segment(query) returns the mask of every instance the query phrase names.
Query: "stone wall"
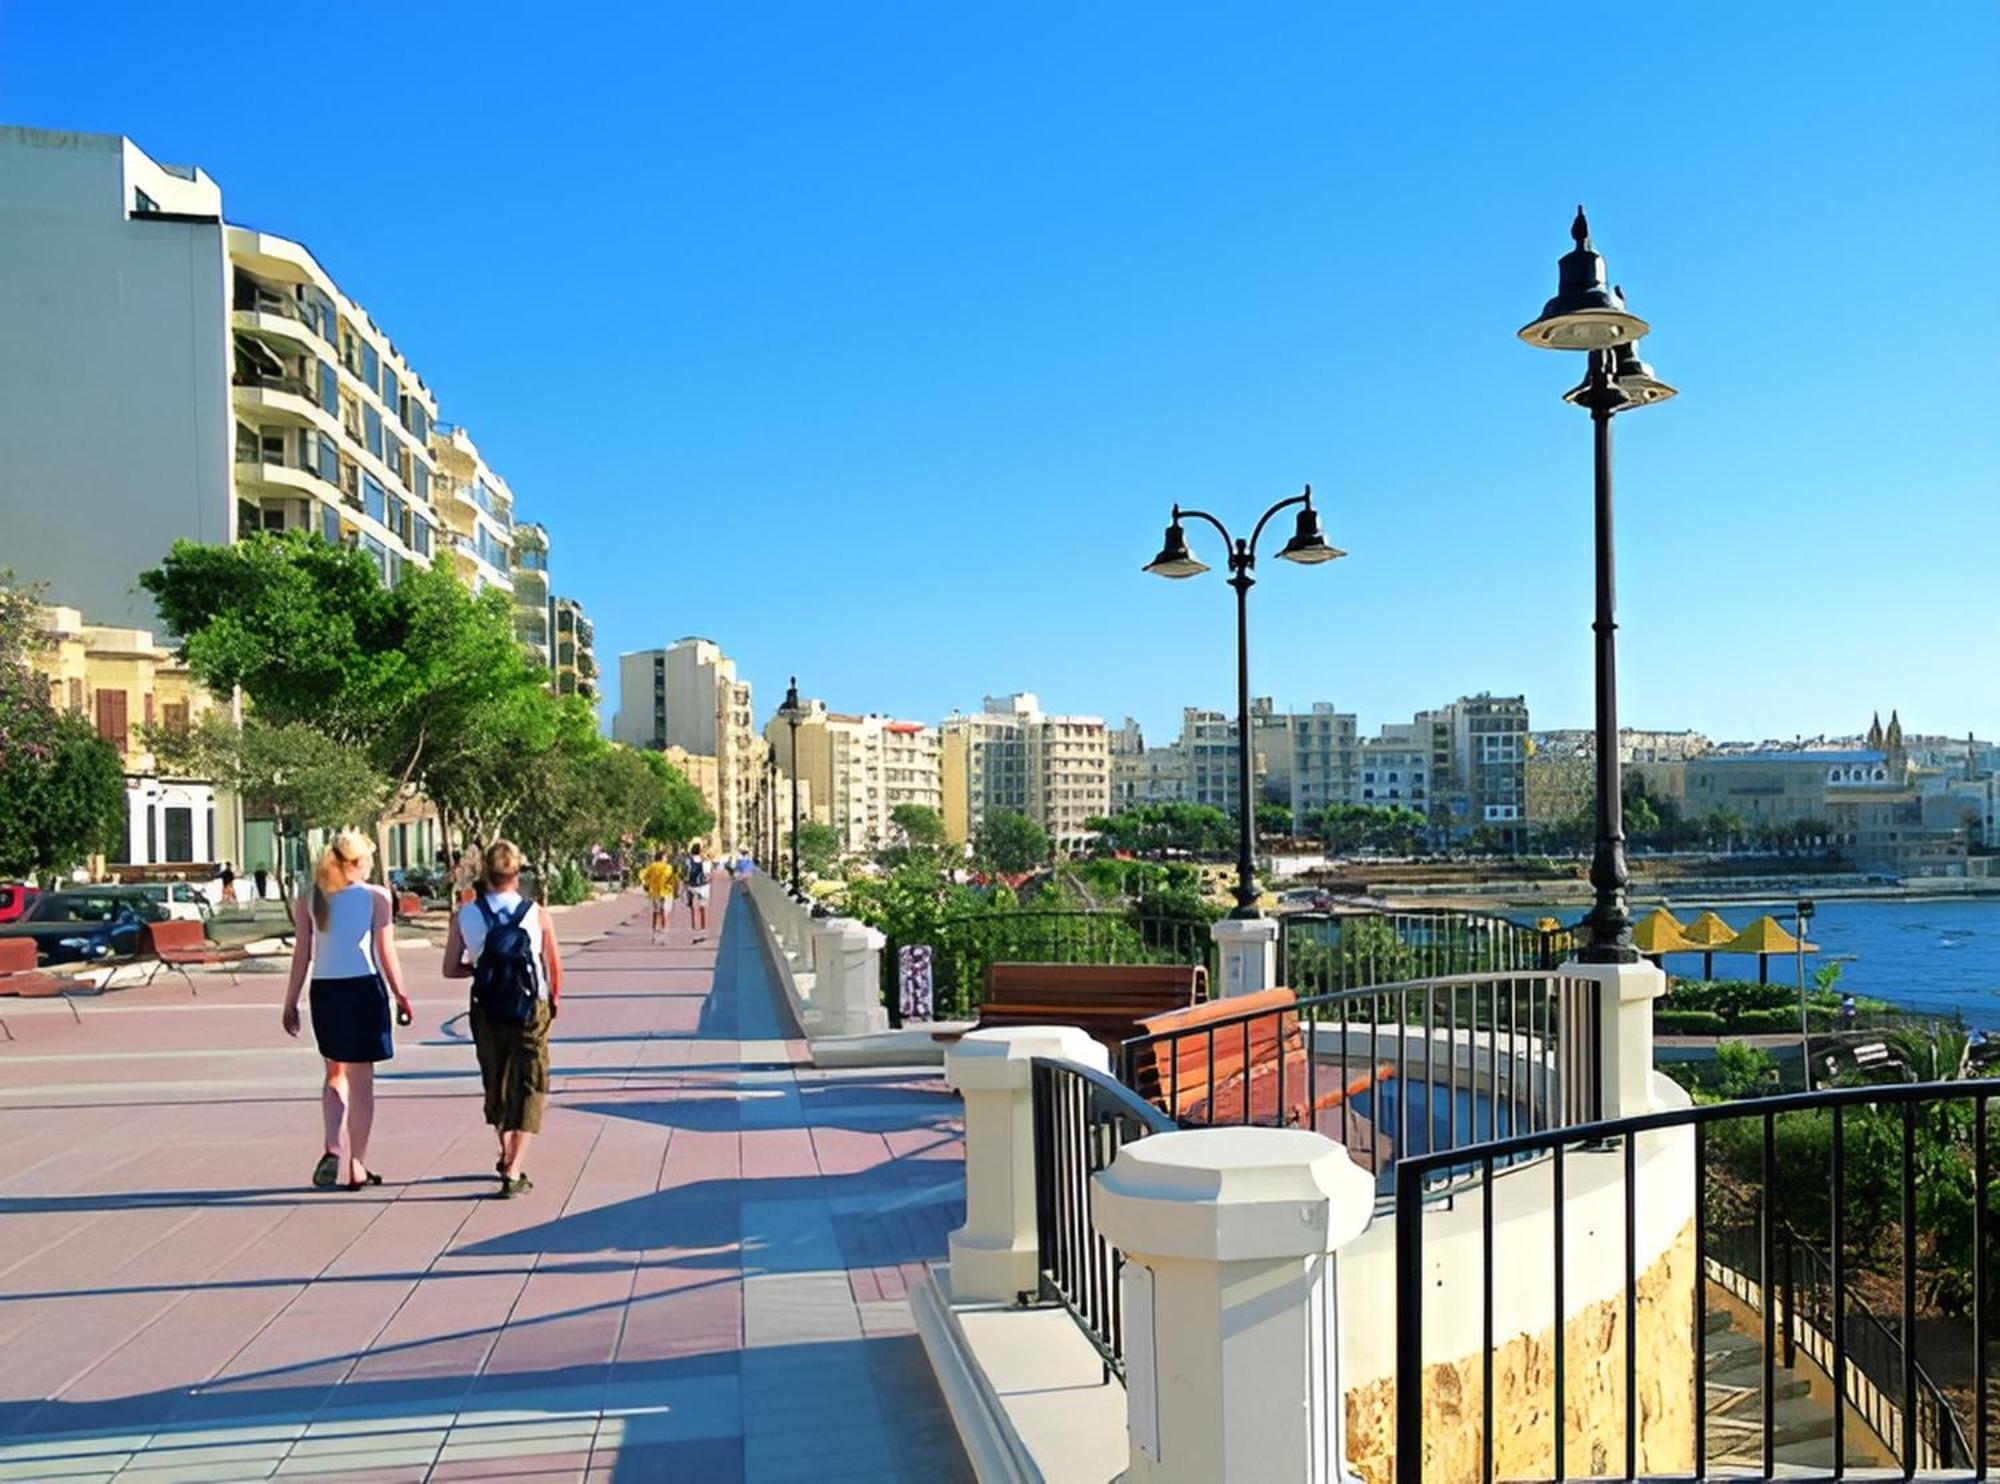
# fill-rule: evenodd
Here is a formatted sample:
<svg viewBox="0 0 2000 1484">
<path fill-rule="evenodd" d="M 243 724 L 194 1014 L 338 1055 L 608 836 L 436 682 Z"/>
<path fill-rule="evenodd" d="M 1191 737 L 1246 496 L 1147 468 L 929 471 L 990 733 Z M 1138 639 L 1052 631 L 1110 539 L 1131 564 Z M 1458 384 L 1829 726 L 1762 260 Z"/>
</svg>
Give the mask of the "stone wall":
<svg viewBox="0 0 2000 1484">
<path fill-rule="evenodd" d="M 1692 1320 L 1697 1269 L 1692 1221 L 1639 1281 L 1637 1298 L 1638 1466 L 1642 1475 L 1690 1475 L 1694 1443 L 1693 1344 Z M 1578 1311 L 1564 1324 L 1566 1474 L 1575 1478 L 1624 1472 L 1624 1308 L 1622 1292 Z M 1545 1479 L 1553 1476 L 1554 1354 L 1548 1329 L 1500 1344 L 1494 1355 L 1495 1414 L 1494 1471 L 1499 1479 Z M 1481 1478 L 1482 1357 L 1475 1355 L 1425 1366 L 1425 1479 L 1452 1484 Z M 1346 1396 L 1349 1459 L 1368 1484 L 1392 1484 L 1395 1459 L 1395 1383 L 1384 1378 L 1353 1389 Z"/>
</svg>

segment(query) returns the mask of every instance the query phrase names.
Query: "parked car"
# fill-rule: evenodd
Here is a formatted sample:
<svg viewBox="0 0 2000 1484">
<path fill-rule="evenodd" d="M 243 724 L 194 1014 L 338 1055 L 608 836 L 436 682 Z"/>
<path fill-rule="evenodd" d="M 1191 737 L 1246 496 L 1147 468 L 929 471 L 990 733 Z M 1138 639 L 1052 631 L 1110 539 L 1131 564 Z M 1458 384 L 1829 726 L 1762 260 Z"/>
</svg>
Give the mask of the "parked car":
<svg viewBox="0 0 2000 1484">
<path fill-rule="evenodd" d="M 166 917 L 178 920 L 206 921 L 212 912 L 212 903 L 202 887 L 184 882 L 147 882 L 135 884 L 128 889 L 142 894 L 163 909 Z"/>
<path fill-rule="evenodd" d="M 29 938 L 35 941 L 39 965 L 96 961 L 135 954 L 143 923 L 166 920 L 166 909 L 133 887 L 88 887 L 42 894 L 23 919 L 0 928 L 0 938 Z"/>
<path fill-rule="evenodd" d="M 0 883 L 0 926 L 16 921 L 24 916 L 41 894 L 37 887 L 19 883 Z"/>
</svg>

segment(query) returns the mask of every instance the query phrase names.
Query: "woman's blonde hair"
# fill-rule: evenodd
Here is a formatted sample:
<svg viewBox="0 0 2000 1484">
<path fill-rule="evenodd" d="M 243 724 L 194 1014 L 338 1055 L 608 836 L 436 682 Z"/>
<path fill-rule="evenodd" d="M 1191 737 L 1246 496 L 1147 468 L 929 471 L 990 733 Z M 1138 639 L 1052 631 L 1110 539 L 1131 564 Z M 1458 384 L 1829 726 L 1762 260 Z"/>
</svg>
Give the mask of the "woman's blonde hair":
<svg viewBox="0 0 2000 1484">
<path fill-rule="evenodd" d="M 359 830 L 349 827 L 338 831 L 329 842 L 316 867 L 312 896 L 312 908 L 315 924 L 320 931 L 329 930 L 331 897 L 348 886 L 347 869 L 354 863 L 372 861 L 375 846 L 368 836 Z"/>
<path fill-rule="evenodd" d="M 483 854 L 483 878 L 489 890 L 499 890 L 503 883 L 517 879 L 522 869 L 523 856 L 519 847 L 513 842 L 503 838 L 495 841 L 486 848 Z"/>
</svg>

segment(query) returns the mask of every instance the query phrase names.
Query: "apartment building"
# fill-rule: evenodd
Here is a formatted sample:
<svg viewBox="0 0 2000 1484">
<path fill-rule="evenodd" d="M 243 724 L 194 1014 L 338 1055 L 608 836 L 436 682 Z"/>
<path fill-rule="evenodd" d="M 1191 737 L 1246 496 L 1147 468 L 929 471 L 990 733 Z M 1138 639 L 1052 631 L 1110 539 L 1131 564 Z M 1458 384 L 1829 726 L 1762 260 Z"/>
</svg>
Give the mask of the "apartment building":
<svg viewBox="0 0 2000 1484">
<path fill-rule="evenodd" d="M 1431 806 L 1430 785 L 1433 750 L 1428 729 L 1414 722 L 1403 724 L 1384 724 L 1376 737 L 1361 740 L 1357 745 L 1356 770 L 1351 802 L 1367 808 L 1404 808 L 1429 816 Z"/>
<path fill-rule="evenodd" d="M 1017 693 L 998 698 L 984 697 L 981 712 L 949 716 L 940 727 L 940 773 L 947 838 L 959 845 L 971 840 L 989 812 L 1016 812 L 1036 821 L 1061 851 L 1081 848 L 1091 836 L 1084 821 L 1111 812 L 1112 762 L 1110 731 L 1101 717 L 1044 714 L 1034 693 Z M 1137 735 L 1137 727 L 1127 722 L 1127 742 Z"/>
<path fill-rule="evenodd" d="M 1178 802 L 1189 799 L 1190 782 L 1186 759 L 1177 745 L 1143 748 L 1138 753 L 1113 753 L 1110 759 L 1110 796 L 1112 813 L 1140 804 Z"/>
<path fill-rule="evenodd" d="M 73 607 L 46 607 L 39 611 L 47 644 L 33 656 L 34 666 L 49 682 L 50 698 L 56 709 L 85 717 L 120 754 L 125 775 L 129 821 L 122 844 L 107 860 L 110 865 L 152 866 L 246 864 L 233 797 L 207 780 L 166 772 L 145 741 L 144 728 L 186 729 L 219 703 L 195 682 L 171 649 L 156 644 L 149 630 L 91 624 Z"/>
<path fill-rule="evenodd" d="M 555 639 L 550 661 L 554 687 L 559 694 L 581 695 L 595 704 L 600 692 L 599 672 L 594 647 L 594 626 L 579 602 L 570 597 L 556 596 L 548 600 L 549 625 Z"/>
<path fill-rule="evenodd" d="M 715 759 L 714 789 L 704 794 L 717 816 L 715 846 L 724 853 L 752 850 L 755 843 L 754 805 L 764 764 L 764 745 L 753 730 L 751 685 L 737 679 L 735 665 L 712 640 L 691 635 L 666 648 L 626 653 L 620 657 L 620 707 L 613 720 L 613 739 L 626 745 Z M 596 662 L 590 650 L 591 626 L 579 607 L 558 597 L 554 609 L 559 675 L 566 656 L 573 658 L 579 689 L 588 677 L 594 694 Z M 572 648 L 564 650 L 565 621 L 571 625 Z"/>
<path fill-rule="evenodd" d="M 548 530 L 537 522 L 521 522 L 514 525 L 510 555 L 514 597 L 516 632 L 521 642 L 554 672 L 553 614 L 550 569 L 551 544 Z"/>
<path fill-rule="evenodd" d="M 432 486 L 436 509 L 443 523 L 443 544 L 450 554 L 454 570 L 475 593 L 493 588 L 513 593 L 514 495 L 504 479 L 489 467 L 468 432 L 454 425 L 437 425 L 432 434 L 432 449 L 436 463 L 436 476 Z"/>
<path fill-rule="evenodd" d="M 0 428 L 0 515 L 8 534 L 7 564 L 103 623 L 158 629 L 151 598 L 132 588 L 134 574 L 157 565 L 177 539 L 223 545 L 253 531 L 312 531 L 368 554 L 388 583 L 443 556 L 475 587 L 511 588 L 513 497 L 461 429 L 439 424 L 436 396 L 385 331 L 300 241 L 228 222 L 221 186 L 198 167 L 158 162 L 127 137 L 0 126 Z"/>
<path fill-rule="evenodd" d="M 891 819 L 896 808 L 907 803 L 943 812 L 945 804 L 939 733 L 921 723 L 887 717 L 829 711 L 821 699 L 802 700 L 796 733 L 797 757 L 793 755 L 794 728 L 786 718 L 776 715 L 766 725 L 765 738 L 785 775 L 799 778 L 803 799 L 810 803 L 810 817 L 835 829 L 844 853 L 865 854 L 894 843 L 901 837 Z"/>
</svg>

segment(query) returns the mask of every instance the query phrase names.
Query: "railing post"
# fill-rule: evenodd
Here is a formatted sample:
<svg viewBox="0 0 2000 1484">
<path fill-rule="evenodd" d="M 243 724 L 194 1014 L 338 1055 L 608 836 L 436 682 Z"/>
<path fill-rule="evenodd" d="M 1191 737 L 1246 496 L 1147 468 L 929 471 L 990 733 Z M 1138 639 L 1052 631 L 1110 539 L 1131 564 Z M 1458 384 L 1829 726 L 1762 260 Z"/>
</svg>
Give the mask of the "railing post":
<svg viewBox="0 0 2000 1484">
<path fill-rule="evenodd" d="M 1653 1002 L 1666 991 L 1666 976 L 1661 969 L 1643 960 L 1632 964 L 1565 963 L 1558 972 L 1566 978 L 1592 981 L 1597 997 L 1597 1074 L 1600 1080 L 1598 1117 L 1607 1120 L 1653 1112 Z"/>
<path fill-rule="evenodd" d="M 1130 1448 L 1126 1484 L 1200 1484 L 1241 1480 L 1272 1484 L 1328 1484 L 1357 1477 L 1346 1462 L 1345 1411 L 1334 1253 L 1366 1229 L 1374 1213 L 1374 1181 L 1333 1142 L 1307 1130 L 1249 1127 L 1179 1131 L 1142 1139 L 1122 1148 L 1111 1168 L 1093 1177 L 1092 1212 L 1097 1229 L 1124 1253 L 1123 1314 Z"/>
<path fill-rule="evenodd" d="M 1276 918 L 1223 918 L 1210 925 L 1211 936 L 1218 947 L 1219 981 L 1210 991 L 1215 998 L 1233 997 L 1276 987 L 1276 965 L 1279 924 Z"/>
<path fill-rule="evenodd" d="M 1052 1026 L 989 1029 L 971 1032 L 959 1039 L 945 1055 L 945 1079 L 964 1097 L 966 1222 L 947 1239 L 953 1298 L 1007 1303 L 1038 1288 L 1039 1252 L 1035 1190 L 1035 1142 L 1031 1092 L 1033 1059 L 1038 1056 L 1070 1061 L 1108 1072 L 1108 1052 L 1079 1028 Z"/>
<path fill-rule="evenodd" d="M 880 931 L 855 920 L 831 917 L 811 921 L 811 950 L 813 970 L 813 992 L 807 1015 L 809 1032 L 816 1037 L 881 1034 L 887 1030 L 887 1017 L 880 990 L 881 952 L 886 939 Z"/>
</svg>

